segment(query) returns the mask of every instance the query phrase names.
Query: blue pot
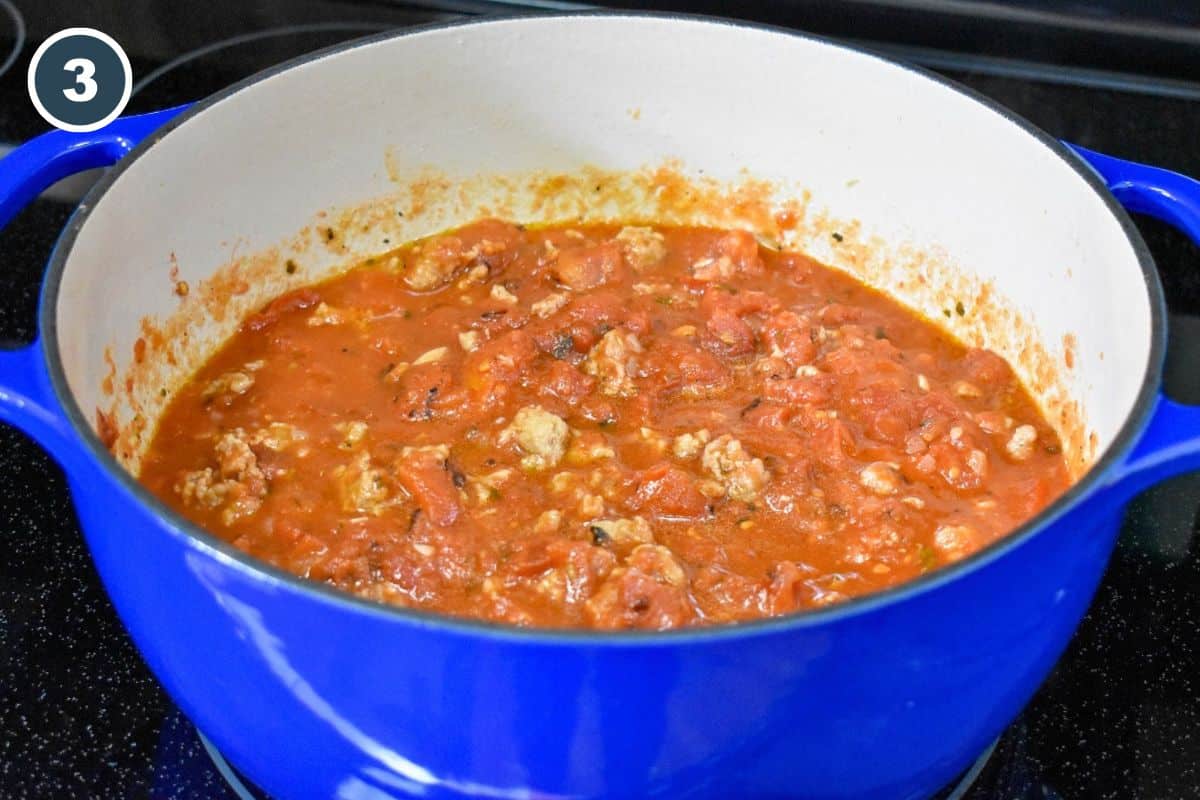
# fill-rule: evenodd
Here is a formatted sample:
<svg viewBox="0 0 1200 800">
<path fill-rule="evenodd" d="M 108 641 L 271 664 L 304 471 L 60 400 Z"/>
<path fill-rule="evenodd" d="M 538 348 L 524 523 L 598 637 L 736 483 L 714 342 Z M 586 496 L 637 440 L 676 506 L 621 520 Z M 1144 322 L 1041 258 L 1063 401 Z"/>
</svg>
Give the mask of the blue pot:
<svg viewBox="0 0 1200 800">
<path fill-rule="evenodd" d="M 1019 712 L 1059 657 L 1091 598 L 1113 546 L 1122 509 L 1136 492 L 1168 476 L 1200 467 L 1200 412 L 1174 403 L 1159 393 L 1166 318 L 1160 289 L 1148 252 L 1118 205 L 1167 220 L 1200 243 L 1200 184 L 1179 175 L 1062 145 L 1018 119 L 1023 135 L 1070 166 L 1128 235 L 1144 280 L 1151 321 L 1149 367 L 1139 376 L 1134 407 L 1088 473 L 1063 497 L 1023 528 L 967 560 L 901 587 L 817 612 L 735 626 L 655 634 L 531 631 L 453 619 L 361 601 L 264 566 L 192 525 L 151 497 L 103 447 L 70 385 L 60 342 L 59 297 L 78 236 L 124 174 L 218 103 L 300 69 L 319 66 L 328 53 L 264 74 L 198 106 L 121 119 L 90 135 L 53 132 L 28 142 L 0 162 L 0 225 L 49 184 L 73 172 L 118 162 L 77 211 L 52 258 L 41 302 L 41 338 L 28 348 L 0 353 L 0 416 L 36 437 L 64 466 L 87 542 L 114 605 L 152 670 L 190 718 L 236 766 L 278 798 L 491 797 L 721 797 L 916 798 L 929 796 L 963 771 Z M 732 31 L 745 28 L 681 18 L 624 18 Z M 332 55 L 429 31 L 335 48 Z M 474 23 L 448 30 L 459 37 L 496 23 Z"/>
</svg>

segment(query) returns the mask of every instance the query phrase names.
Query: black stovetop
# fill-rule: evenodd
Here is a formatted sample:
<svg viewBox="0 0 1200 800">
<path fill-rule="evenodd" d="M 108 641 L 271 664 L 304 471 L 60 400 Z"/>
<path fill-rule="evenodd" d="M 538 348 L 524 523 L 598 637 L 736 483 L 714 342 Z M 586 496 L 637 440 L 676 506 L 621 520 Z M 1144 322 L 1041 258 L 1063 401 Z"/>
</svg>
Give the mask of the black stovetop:
<svg viewBox="0 0 1200 800">
<path fill-rule="evenodd" d="M 61 472 L 23 434 L 0 428 L 0 797 L 236 798 L 256 795 L 230 787 L 191 726 L 149 673 L 115 615 L 83 545 Z M 961 800 L 1048 800 L 1052 798 L 1200 798 L 1200 536 L 1200 475 L 1190 475 L 1158 487 L 1134 501 L 1098 596 L 1062 660 L 1017 722 L 1004 734 L 969 786 L 946 792 Z M 157 0 L 87 5 L 61 0 L 20 1 L 28 35 L 16 65 L 0 78 L 0 143 L 16 143 L 44 129 L 25 96 L 25 67 L 35 46 L 57 28 L 92 24 L 125 44 L 139 85 L 129 111 L 143 111 L 196 99 L 264 66 L 342 40 L 389 27 L 493 10 L 502 3 L 460 1 L 427 5 L 323 0 L 246 4 L 227 9 Z M 867 7 L 889 5 L 860 1 L 854 5 L 879 49 L 923 62 L 993 97 L 1057 136 L 1100 150 L 1200 175 L 1200 86 L 1159 74 L 1151 79 L 1089 69 L 1077 59 L 1067 68 L 1028 58 L 982 57 L 920 47 L 919 31 L 905 28 L 889 44 L 867 17 Z M 72 208 L 71 187 L 36 202 L 0 235 L 0 338 L 17 343 L 32 339 L 38 282 L 50 249 Z M 1173 317 L 1166 386 L 1180 400 L 1200 402 L 1200 277 L 1196 248 L 1159 223 L 1138 219 L 1163 276 Z M 772 22 L 789 22 L 821 30 L 828 3 L 770 5 Z M 0 0 L 0 66 L 15 38 L 5 0 Z M 844 12 L 826 30 L 844 35 L 859 33 Z M 753 4 L 736 7 L 741 16 L 756 16 Z"/>
</svg>

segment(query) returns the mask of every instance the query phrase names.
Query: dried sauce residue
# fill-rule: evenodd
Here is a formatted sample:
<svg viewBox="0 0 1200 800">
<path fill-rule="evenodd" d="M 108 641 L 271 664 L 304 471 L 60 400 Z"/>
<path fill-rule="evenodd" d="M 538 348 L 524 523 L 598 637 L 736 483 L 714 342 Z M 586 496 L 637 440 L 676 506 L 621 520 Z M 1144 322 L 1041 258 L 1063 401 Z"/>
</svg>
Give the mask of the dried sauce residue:
<svg viewBox="0 0 1200 800">
<path fill-rule="evenodd" d="M 1078 341 L 1075 333 L 1067 333 L 1062 338 L 1062 343 L 1063 359 L 1064 363 L 1068 369 L 1074 369 L 1076 361 L 1076 354 L 1078 350 Z"/>
</svg>

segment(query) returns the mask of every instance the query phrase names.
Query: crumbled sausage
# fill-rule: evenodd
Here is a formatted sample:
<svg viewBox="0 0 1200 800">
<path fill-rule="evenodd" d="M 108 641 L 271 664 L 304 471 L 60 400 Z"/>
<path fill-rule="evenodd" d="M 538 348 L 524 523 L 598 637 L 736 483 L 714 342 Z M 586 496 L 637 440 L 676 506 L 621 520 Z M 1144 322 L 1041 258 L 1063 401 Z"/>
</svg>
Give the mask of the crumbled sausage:
<svg viewBox="0 0 1200 800">
<path fill-rule="evenodd" d="M 489 270 L 487 266 L 482 264 L 478 264 L 468 270 L 460 280 L 456 284 L 458 288 L 465 289 L 475 285 L 483 283 L 487 278 L 489 274 Z"/>
<path fill-rule="evenodd" d="M 1031 457 L 1037 438 L 1037 430 L 1031 425 L 1026 424 L 1017 427 L 1005 447 L 1006 452 L 1015 460 L 1024 461 Z"/>
<path fill-rule="evenodd" d="M 501 443 L 515 440 L 521 450 L 528 455 L 521 461 L 524 467 L 532 469 L 542 469 L 555 466 L 561 461 L 565 453 L 569 430 L 567 424 L 558 416 L 539 406 L 526 406 L 518 411 L 509 426 L 502 431 L 500 439 Z"/>
<path fill-rule="evenodd" d="M 256 456 L 247 441 L 244 431 L 240 428 L 221 436 L 215 447 L 221 476 L 235 485 L 231 489 L 232 501 L 222 514 L 228 525 L 231 520 L 254 513 L 260 506 L 267 492 L 267 483 Z"/>
<path fill-rule="evenodd" d="M 419 291 L 429 291 L 440 287 L 449 282 L 457 271 L 478 260 L 486 262 L 488 257 L 504 251 L 507 246 L 504 242 L 483 239 L 468 248 L 458 236 L 449 235 L 436 237 L 416 246 L 404 264 L 404 281 L 412 288 Z M 472 282 L 486 276 L 486 263 L 477 265 L 485 267 L 483 275 L 472 271 Z"/>
<path fill-rule="evenodd" d="M 183 473 L 175 486 L 175 490 L 181 497 L 185 504 L 199 506 L 203 508 L 217 508 L 224 502 L 228 488 L 224 481 L 219 480 L 216 471 L 210 467 Z"/>
<path fill-rule="evenodd" d="M 346 319 L 344 314 L 339 310 L 331 307 L 323 301 L 316 306 L 306 323 L 309 327 L 316 327 L 342 324 Z"/>
<path fill-rule="evenodd" d="M 254 384 L 254 377 L 241 371 L 233 371 L 223 374 L 209 383 L 203 391 L 202 396 L 207 399 L 225 395 L 244 395 Z"/>
<path fill-rule="evenodd" d="M 751 456 L 745 451 L 740 441 L 727 434 L 719 437 L 705 446 L 702 458 L 702 467 L 718 481 L 723 487 L 730 498 L 745 502 L 753 502 L 767 482 L 769 475 L 762 460 Z"/>
<path fill-rule="evenodd" d="M 635 548 L 626 560 L 625 565 L 615 569 L 584 606 L 593 624 L 599 627 L 664 629 L 681 625 L 696 615 L 687 595 L 687 576 L 683 567 L 669 549 L 655 544 L 643 544 Z"/>
<path fill-rule="evenodd" d="M 866 488 L 877 495 L 889 495 L 894 494 L 898 491 L 900 484 L 899 473 L 895 466 L 886 462 L 873 462 L 862 469 L 859 474 L 860 483 Z"/>
<path fill-rule="evenodd" d="M 437 288 L 450 280 L 454 273 L 465 264 L 461 240 L 454 236 L 436 237 L 414 248 L 412 255 L 405 265 L 404 281 L 412 288 L 422 292 Z"/>
<path fill-rule="evenodd" d="M 556 261 L 551 267 L 551 274 L 562 284 L 575 291 L 583 291 L 594 288 L 617 278 L 622 271 L 622 253 L 619 245 L 613 241 L 604 244 L 569 248 L 559 251 Z"/>
<path fill-rule="evenodd" d="M 515 226 L 494 220 L 483 220 L 459 230 L 455 235 L 439 236 L 417 244 L 402 265 L 404 281 L 412 288 L 422 292 L 436 289 L 448 283 L 459 270 L 471 265 L 476 265 L 470 272 L 472 282 L 482 279 L 505 253 L 509 252 L 509 244 L 516 232 Z M 469 245 L 465 242 L 477 237 L 476 243 Z M 486 271 L 481 274 L 476 268 L 482 266 Z"/>
<path fill-rule="evenodd" d="M 661 582 L 678 587 L 684 587 L 687 582 L 687 576 L 683 567 L 671 550 L 663 546 L 655 544 L 642 544 L 635 547 L 626 561 L 626 566 L 639 569 L 648 574 L 652 575 Z"/>
<path fill-rule="evenodd" d="M 539 318 L 546 319 L 564 307 L 568 301 L 567 294 L 556 292 L 548 295 L 540 300 L 533 303 L 530 308 L 531 312 Z"/>
<path fill-rule="evenodd" d="M 249 439 L 250 445 L 260 445 L 276 452 L 283 451 L 293 444 L 307 440 L 307 434 L 293 425 L 285 423 L 275 422 L 254 432 Z"/>
<path fill-rule="evenodd" d="M 257 511 L 267 493 L 267 481 L 243 429 L 238 428 L 221 435 L 214 448 L 219 469 L 206 468 L 184 474 L 175 488 L 185 502 L 211 509 L 227 504 L 221 515 L 223 522 L 228 525 Z"/>
<path fill-rule="evenodd" d="M 360 420 L 352 421 L 339 423 L 334 426 L 336 431 L 342 434 L 342 440 L 339 444 L 340 448 L 348 450 L 352 449 L 364 439 L 368 431 L 368 424 Z"/>
<path fill-rule="evenodd" d="M 666 256 L 666 249 L 664 237 L 659 233 L 647 227 L 626 226 L 615 236 L 615 240 L 621 243 L 626 260 L 636 271 L 642 271 L 660 262 Z"/>
<path fill-rule="evenodd" d="M 350 462 L 340 465 L 332 471 L 344 507 L 347 511 L 379 515 L 388 504 L 389 494 L 383 470 L 372 466 L 370 453 L 365 450 L 359 450 Z"/>
<path fill-rule="evenodd" d="M 958 560 L 975 549 L 978 535 L 974 528 L 966 525 L 940 525 L 934 533 L 934 546 L 943 556 L 950 560 Z"/>
<path fill-rule="evenodd" d="M 672 451 L 676 457 L 687 460 L 694 459 L 711 439 L 708 429 L 701 429 L 693 433 L 684 433 L 674 438 L 672 445 Z"/>
<path fill-rule="evenodd" d="M 600 392 L 611 397 L 630 397 L 638 392 L 633 379 L 635 368 L 635 357 L 642 352 L 642 347 L 636 335 L 631 332 L 619 329 L 613 329 L 604 334 L 600 341 L 590 350 L 583 364 L 584 372 L 598 379 Z"/>
<path fill-rule="evenodd" d="M 492 286 L 490 292 L 490 297 L 495 300 L 507 304 L 516 304 L 518 300 L 517 296 L 507 289 L 503 284 L 497 283 Z"/>
</svg>

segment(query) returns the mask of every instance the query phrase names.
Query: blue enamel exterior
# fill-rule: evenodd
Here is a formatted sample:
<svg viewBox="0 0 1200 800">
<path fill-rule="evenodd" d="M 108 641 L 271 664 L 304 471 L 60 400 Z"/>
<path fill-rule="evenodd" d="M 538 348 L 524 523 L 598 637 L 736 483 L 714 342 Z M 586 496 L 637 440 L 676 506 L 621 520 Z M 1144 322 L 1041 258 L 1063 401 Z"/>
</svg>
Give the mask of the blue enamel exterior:
<svg viewBox="0 0 1200 800">
<path fill-rule="evenodd" d="M 54 130 L 41 135 L 13 150 L 0 161 L 0 228 L 4 227 L 31 201 L 47 188 L 66 177 L 87 170 L 112 165 L 148 136 L 184 110 L 184 106 L 141 115 L 119 118 L 103 129 L 88 133 L 76 133 Z M 0 419 L 15 424 L 35 438 L 65 466 L 82 455 L 65 414 L 54 395 L 48 375 L 41 340 L 24 348 L 0 352 Z"/>
<path fill-rule="evenodd" d="M 12 218 L 42 191 L 65 177 L 90 169 L 109 166 L 128 153 L 144 138 L 159 128 L 186 107 L 177 107 L 147 114 L 119 118 L 100 130 L 88 133 L 73 133 L 57 130 L 43 134 L 17 148 L 0 160 L 0 228 L 7 224 Z"/>
<path fill-rule="evenodd" d="M 56 353 L 37 345 L 0 356 L 0 415 L 40 440 L 64 464 L 88 544 L 113 602 L 148 663 L 182 708 L 234 764 L 277 798 L 496 797 L 773 797 L 898 799 L 927 797 L 963 771 L 1020 710 L 1057 660 L 1091 598 L 1114 544 L 1121 508 L 1134 492 L 1169 475 L 1200 466 L 1200 413 L 1161 398 L 1144 414 L 1136 444 L 1063 502 L 1015 535 L 960 565 L 899 589 L 812 614 L 708 631 L 618 635 L 524 631 L 374 606 L 257 565 L 162 508 L 89 443 L 82 419 L 65 413 L 50 376 Z M 101 134 L 48 134 L 0 161 L 0 222 L 66 172 L 110 162 L 174 113 L 121 120 Z M 1200 241 L 1200 191 L 1193 181 L 1161 171 L 1082 151 L 1124 204 L 1171 220 Z"/>
</svg>

